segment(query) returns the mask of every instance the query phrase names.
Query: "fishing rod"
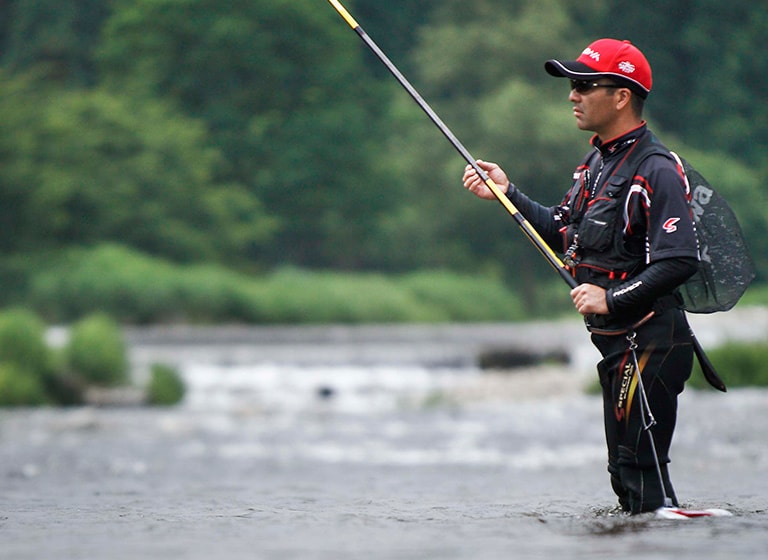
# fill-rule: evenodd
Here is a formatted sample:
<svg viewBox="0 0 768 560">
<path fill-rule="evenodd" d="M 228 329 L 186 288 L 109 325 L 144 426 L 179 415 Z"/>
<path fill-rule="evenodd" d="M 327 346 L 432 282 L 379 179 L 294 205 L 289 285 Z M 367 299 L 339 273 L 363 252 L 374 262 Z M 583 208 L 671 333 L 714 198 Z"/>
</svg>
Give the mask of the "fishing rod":
<svg viewBox="0 0 768 560">
<path fill-rule="evenodd" d="M 578 284 L 575 279 L 565 265 L 531 225 L 482 168 L 478 165 L 476 160 L 435 112 L 387 56 L 369 36 L 338 0 L 329 0 L 329 2 L 404 88 L 470 166 L 474 169 L 496 198 L 513 218 L 523 232 L 556 271 L 571 288 L 575 288 Z"/>
<path fill-rule="evenodd" d="M 391 73 L 470 166 L 474 169 L 496 198 L 513 218 L 522 231 L 571 289 L 577 287 L 578 283 L 566 266 L 537 232 L 482 168 L 478 165 L 476 160 L 406 78 L 338 0 L 327 0 Z M 726 388 L 706 355 L 693 330 L 689 328 L 695 353 L 707 380 L 718 390 L 725 392 Z M 650 319 L 650 315 L 644 319 Z"/>
</svg>

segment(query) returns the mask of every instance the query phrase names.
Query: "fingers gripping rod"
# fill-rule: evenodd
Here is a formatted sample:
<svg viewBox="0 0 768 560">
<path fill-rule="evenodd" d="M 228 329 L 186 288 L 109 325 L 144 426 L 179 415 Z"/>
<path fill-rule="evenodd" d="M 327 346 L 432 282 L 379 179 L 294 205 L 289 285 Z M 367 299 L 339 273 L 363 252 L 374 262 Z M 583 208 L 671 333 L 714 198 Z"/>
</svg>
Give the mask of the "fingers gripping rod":
<svg viewBox="0 0 768 560">
<path fill-rule="evenodd" d="M 488 175 L 477 163 L 475 159 L 399 70 L 379 47 L 367 34 L 357 22 L 338 0 L 329 0 L 329 2 L 391 73 L 464 159 L 478 174 L 496 198 L 513 218 L 523 232 L 550 264 L 572 289 L 577 285 L 576 281 L 563 263 L 537 232 Z"/>
</svg>

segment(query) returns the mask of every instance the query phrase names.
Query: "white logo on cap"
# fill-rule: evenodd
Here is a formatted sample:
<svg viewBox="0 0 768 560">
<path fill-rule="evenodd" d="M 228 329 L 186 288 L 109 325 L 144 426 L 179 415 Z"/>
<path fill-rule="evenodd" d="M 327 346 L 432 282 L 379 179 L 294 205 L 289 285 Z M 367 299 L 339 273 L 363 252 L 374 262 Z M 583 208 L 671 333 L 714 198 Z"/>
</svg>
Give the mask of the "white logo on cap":
<svg viewBox="0 0 768 560">
<path fill-rule="evenodd" d="M 589 46 L 582 52 L 582 55 L 588 56 L 590 58 L 594 59 L 595 61 L 599 61 L 600 59 L 600 53 L 597 51 L 592 50 Z"/>
<path fill-rule="evenodd" d="M 627 61 L 623 61 L 618 64 L 619 69 L 623 72 L 629 74 L 633 73 L 634 72 L 636 68 L 635 67 L 631 62 Z"/>
</svg>

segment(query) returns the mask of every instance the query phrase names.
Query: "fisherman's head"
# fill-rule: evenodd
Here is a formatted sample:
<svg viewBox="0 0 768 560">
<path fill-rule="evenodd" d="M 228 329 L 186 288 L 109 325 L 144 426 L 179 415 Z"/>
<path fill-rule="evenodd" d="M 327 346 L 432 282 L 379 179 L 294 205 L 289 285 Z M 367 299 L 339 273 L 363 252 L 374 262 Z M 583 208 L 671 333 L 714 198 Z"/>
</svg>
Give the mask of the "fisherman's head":
<svg viewBox="0 0 768 560">
<path fill-rule="evenodd" d="M 606 88 L 626 88 L 634 93 L 633 107 L 638 115 L 642 114 L 643 103 L 652 89 L 652 72 L 651 67 L 643 53 L 629 41 L 606 38 L 595 41 L 585 48 L 576 60 L 562 61 L 555 59 L 548 60 L 545 64 L 546 71 L 551 75 L 557 77 L 565 77 L 571 80 L 571 87 L 581 94 L 586 93 L 591 89 Z"/>
<path fill-rule="evenodd" d="M 641 51 L 630 42 L 607 38 L 595 41 L 585 48 L 577 59 L 572 61 L 561 61 L 554 59 L 548 60 L 545 64 L 546 71 L 551 75 L 558 77 L 566 77 L 572 80 L 585 81 L 593 81 L 600 78 L 607 78 L 617 84 L 628 88 L 645 100 L 652 89 L 652 73 L 650 65 Z"/>
</svg>

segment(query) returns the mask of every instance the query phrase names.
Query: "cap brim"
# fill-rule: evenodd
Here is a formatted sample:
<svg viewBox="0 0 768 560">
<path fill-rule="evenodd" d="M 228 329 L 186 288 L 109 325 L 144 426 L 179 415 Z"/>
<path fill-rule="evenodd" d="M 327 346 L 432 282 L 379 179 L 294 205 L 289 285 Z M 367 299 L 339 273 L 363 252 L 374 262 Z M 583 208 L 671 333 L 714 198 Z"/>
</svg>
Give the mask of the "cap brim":
<svg viewBox="0 0 768 560">
<path fill-rule="evenodd" d="M 551 75 L 557 77 L 566 77 L 570 79 L 580 79 L 597 78 L 605 75 L 604 73 L 598 72 L 583 63 L 576 61 L 567 61 L 563 62 L 553 59 L 545 62 L 545 70 Z"/>
</svg>

